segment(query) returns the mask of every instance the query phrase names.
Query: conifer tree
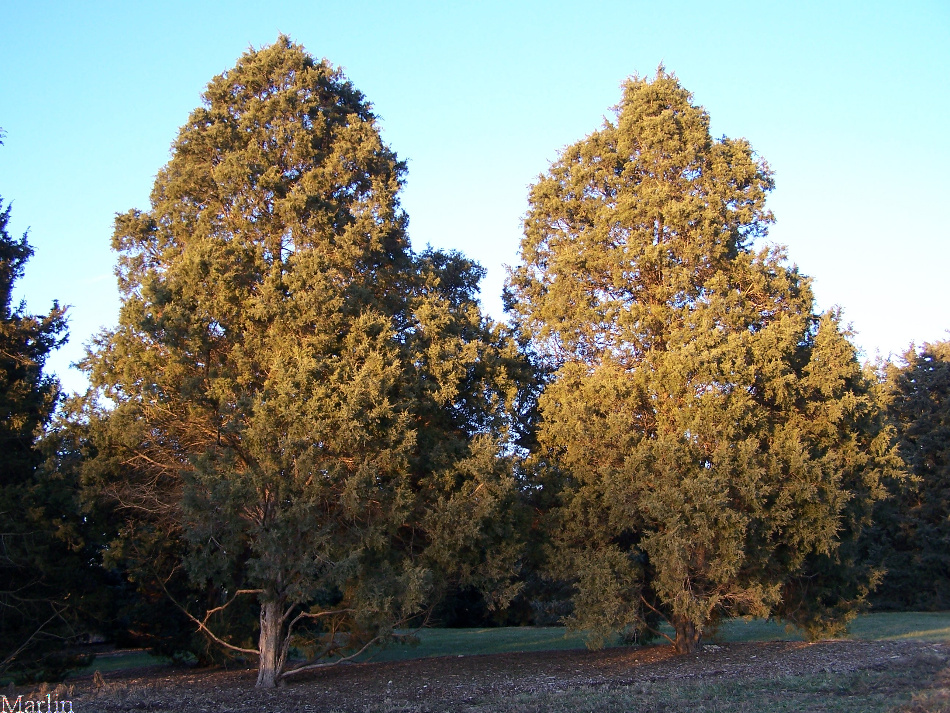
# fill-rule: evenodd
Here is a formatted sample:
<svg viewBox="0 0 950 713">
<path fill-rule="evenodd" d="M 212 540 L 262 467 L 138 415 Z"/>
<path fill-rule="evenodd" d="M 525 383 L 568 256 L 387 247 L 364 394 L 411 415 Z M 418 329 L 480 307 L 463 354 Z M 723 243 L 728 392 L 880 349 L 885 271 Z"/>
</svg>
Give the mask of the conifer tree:
<svg viewBox="0 0 950 713">
<path fill-rule="evenodd" d="M 480 268 L 456 254 L 411 253 L 398 195 L 406 167 L 381 140 L 369 103 L 338 71 L 282 36 L 275 45 L 245 54 L 234 68 L 215 78 L 173 145 L 172 158 L 156 179 L 149 212 L 131 211 L 117 218 L 114 237 L 122 302 L 119 327 L 99 336 L 86 361 L 95 391 L 108 399 L 96 417 L 98 456 L 88 469 L 89 488 L 110 494 L 125 523 L 112 552 L 133 566 L 136 577 L 175 583 L 168 591 L 195 628 L 232 652 L 260 657 L 258 686 L 273 687 L 284 676 L 351 656 L 392 636 L 394 627 L 422 614 L 450 577 L 474 583 L 504 602 L 517 547 L 499 514 L 514 497 L 514 483 L 502 454 L 510 405 L 517 395 L 517 352 L 499 328 L 481 317 L 476 298 Z M 242 618 L 249 601 L 259 611 L 256 644 Z M 292 645 L 308 661 L 288 663 Z"/>
<path fill-rule="evenodd" d="M 610 632 L 631 628 L 643 633 L 659 615 L 672 623 L 678 652 L 694 651 L 703 632 L 723 615 L 775 612 L 795 575 L 804 572 L 810 557 L 832 561 L 837 555 L 844 510 L 855 498 L 863 505 L 877 496 L 880 459 L 888 454 L 870 387 L 835 312 L 815 315 L 809 280 L 788 264 L 781 248 L 755 246 L 773 219 L 764 202 L 773 185 L 771 173 L 745 140 L 710 138 L 708 115 L 662 67 L 652 81 L 636 77 L 626 82 L 615 120 L 567 149 L 531 189 L 519 266 L 510 273 L 508 305 L 555 371 L 540 400 L 537 465 L 562 492 L 553 514 L 552 572 L 575 581 L 573 626 L 594 632 L 594 643 Z M 855 509 L 856 527 L 866 519 L 866 508 Z"/>
<path fill-rule="evenodd" d="M 887 482 L 894 496 L 877 507 L 875 529 L 867 541 L 868 550 L 886 572 L 873 600 L 876 607 L 889 609 L 944 610 L 950 607 L 950 437 L 950 340 L 909 348 L 900 363 L 887 364 L 885 384 L 889 420 L 896 432 L 899 451 L 907 467 L 909 478 Z"/>
</svg>

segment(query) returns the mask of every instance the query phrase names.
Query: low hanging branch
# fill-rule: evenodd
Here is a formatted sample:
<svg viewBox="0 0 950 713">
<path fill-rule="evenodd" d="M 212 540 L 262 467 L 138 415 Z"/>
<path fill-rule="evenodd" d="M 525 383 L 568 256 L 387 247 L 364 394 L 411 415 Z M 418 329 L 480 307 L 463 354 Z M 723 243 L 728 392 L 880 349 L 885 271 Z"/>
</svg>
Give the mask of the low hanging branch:
<svg viewBox="0 0 950 713">
<path fill-rule="evenodd" d="M 66 608 L 58 609 L 54 608 L 54 613 L 45 621 L 15 650 L 2 661 L 0 661 L 0 672 L 5 671 L 28 646 L 33 640 L 41 634 L 46 626 L 57 618 L 61 617 Z"/>
<path fill-rule="evenodd" d="M 326 655 L 332 650 L 332 646 L 324 650 L 321 654 L 310 661 L 302 664 L 281 674 L 282 679 L 305 671 L 328 668 L 349 662 L 358 657 L 374 645 L 383 640 L 385 636 L 375 636 L 364 644 L 359 650 L 347 656 L 328 662 L 316 660 Z M 354 613 L 355 609 L 314 613 L 300 612 L 288 628 L 287 641 L 290 639 L 291 627 L 302 618 L 320 618 L 342 613 Z M 427 626 L 430 619 L 431 610 L 427 610 L 422 623 L 406 635 L 396 635 L 395 638 L 401 638 L 411 636 Z M 403 618 L 398 624 L 404 624 L 409 619 Z M 331 642 L 335 635 L 335 627 L 330 636 Z"/>
<path fill-rule="evenodd" d="M 227 608 L 241 595 L 262 593 L 262 589 L 245 589 L 237 590 L 228 602 L 220 606 L 208 610 L 202 621 L 192 614 L 173 597 L 165 585 L 165 581 L 159 579 L 162 587 L 171 602 L 199 627 L 202 632 L 218 644 L 228 649 L 236 652 L 260 656 L 260 649 L 250 649 L 236 646 L 225 641 L 216 635 L 207 625 L 208 619 L 214 614 Z"/>
<path fill-rule="evenodd" d="M 381 641 L 385 637 L 377 636 L 368 641 L 364 646 L 354 653 L 348 656 L 329 662 L 317 662 L 307 663 L 286 671 L 281 674 L 282 679 L 305 671 L 333 667 L 350 661 L 359 656 L 375 644 Z"/>
<path fill-rule="evenodd" d="M 657 614 L 672 627 L 672 622 L 659 610 L 648 602 L 641 593 L 640 598 L 644 605 Z M 665 638 L 671 643 L 675 645 L 675 640 L 663 632 L 648 625 L 644 621 L 644 627 L 656 634 Z"/>
</svg>

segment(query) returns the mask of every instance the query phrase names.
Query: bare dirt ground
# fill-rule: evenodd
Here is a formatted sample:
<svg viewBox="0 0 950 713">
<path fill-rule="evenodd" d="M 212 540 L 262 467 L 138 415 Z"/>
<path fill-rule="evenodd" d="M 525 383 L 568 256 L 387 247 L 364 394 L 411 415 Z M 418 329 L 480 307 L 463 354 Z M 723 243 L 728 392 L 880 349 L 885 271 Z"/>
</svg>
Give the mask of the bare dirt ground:
<svg viewBox="0 0 950 713">
<path fill-rule="evenodd" d="M 784 642 L 706 645 L 698 655 L 677 657 L 668 646 L 434 658 L 385 663 L 352 664 L 302 675 L 278 690 L 256 691 L 254 670 L 200 671 L 169 667 L 154 667 L 74 681 L 68 686 L 2 692 L 12 701 L 11 695 L 37 696 L 52 692 L 52 700 L 69 698 L 76 712 L 158 711 L 172 713 L 257 713 L 299 711 L 358 713 L 377 711 L 416 713 L 451 711 L 653 710 L 658 711 L 859 710 L 950 711 L 946 690 L 950 682 L 950 645 L 915 642 L 830 641 L 811 644 Z M 685 692 L 682 706 L 673 692 Z M 728 706 L 718 700 L 729 697 Z"/>
</svg>

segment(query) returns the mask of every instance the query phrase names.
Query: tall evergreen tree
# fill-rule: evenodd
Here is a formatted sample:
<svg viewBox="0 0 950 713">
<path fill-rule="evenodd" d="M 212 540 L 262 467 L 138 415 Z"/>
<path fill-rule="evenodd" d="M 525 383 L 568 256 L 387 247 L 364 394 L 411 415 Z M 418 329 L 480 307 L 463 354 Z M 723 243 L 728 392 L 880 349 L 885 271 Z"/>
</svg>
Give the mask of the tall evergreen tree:
<svg viewBox="0 0 950 713">
<path fill-rule="evenodd" d="M 809 280 L 787 265 L 782 249 L 752 247 L 773 219 L 764 202 L 773 184 L 769 169 L 744 140 L 710 138 L 708 115 L 662 67 L 653 80 L 629 79 L 615 120 L 567 149 L 531 189 L 519 267 L 510 274 L 508 304 L 555 371 L 540 401 L 538 465 L 562 495 L 553 516 L 552 571 L 576 582 L 574 626 L 594 631 L 596 638 L 629 627 L 644 631 L 658 615 L 671 621 L 677 651 L 694 651 L 704 631 L 722 615 L 775 612 L 796 575 L 838 556 L 840 527 L 852 500 L 857 528 L 866 517 L 887 449 L 871 389 L 835 314 L 815 315 Z M 818 604 L 802 599 L 802 613 Z M 824 602 L 819 619 L 833 612 Z"/>
<path fill-rule="evenodd" d="M 193 592 L 179 607 L 198 629 L 228 649 L 260 658 L 258 686 L 272 686 L 287 675 L 363 649 L 392 635 L 394 625 L 421 614 L 450 576 L 482 587 L 502 603 L 518 547 L 499 515 L 516 493 L 502 450 L 508 437 L 510 403 L 517 398 L 517 351 L 499 328 L 481 317 L 475 296 L 481 269 L 457 255 L 411 252 L 398 197 L 405 167 L 382 142 L 369 104 L 339 72 L 281 36 L 275 45 L 245 54 L 234 68 L 214 79 L 174 144 L 172 159 L 156 178 L 149 212 L 132 211 L 117 218 L 113 246 L 118 253 L 122 306 L 119 327 L 99 336 L 86 361 L 93 386 L 111 404 L 96 415 L 98 454 L 88 471 L 90 487 L 109 493 L 125 520 L 112 554 L 134 567 L 136 575 Z M 256 601 L 259 613 L 256 645 L 236 613 L 246 601 Z M 309 655 L 307 663 L 287 665 L 291 645 Z M 487 540 L 503 543 L 485 558 Z"/>
<path fill-rule="evenodd" d="M 887 482 L 894 496 L 879 505 L 876 514 L 876 528 L 866 543 L 874 558 L 887 571 L 873 599 L 876 608 L 942 610 L 950 608 L 950 463 L 950 340 L 925 345 L 919 350 L 912 347 L 903 355 L 903 364 L 887 364 L 885 383 L 889 420 L 897 434 L 899 451 L 906 464 L 909 478 Z"/>
</svg>

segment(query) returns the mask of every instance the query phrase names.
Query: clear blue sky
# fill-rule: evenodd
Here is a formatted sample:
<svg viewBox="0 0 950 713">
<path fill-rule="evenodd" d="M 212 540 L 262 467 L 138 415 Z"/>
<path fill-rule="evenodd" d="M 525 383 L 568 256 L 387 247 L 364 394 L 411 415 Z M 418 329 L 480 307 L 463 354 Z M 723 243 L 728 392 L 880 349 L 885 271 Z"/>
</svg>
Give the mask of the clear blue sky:
<svg viewBox="0 0 950 713">
<path fill-rule="evenodd" d="M 892 2 L 458 2 L 275 2 L 16 2 L 4 7 L 0 63 L 0 125 L 8 132 L 0 154 L 0 196 L 13 203 L 12 227 L 16 235 L 28 229 L 36 253 L 16 291 L 34 312 L 47 311 L 53 298 L 70 305 L 71 343 L 49 362 L 70 390 L 84 387 L 83 376 L 67 368 L 98 328 L 115 325 L 118 304 L 109 245 L 115 212 L 147 207 L 154 174 L 169 159 L 169 145 L 213 76 L 233 66 L 244 50 L 272 43 L 281 32 L 342 68 L 375 105 L 386 140 L 410 166 L 404 197 L 413 244 L 459 249 L 488 268 L 482 302 L 498 318 L 505 264 L 516 263 L 528 187 L 564 147 L 596 129 L 620 98 L 620 82 L 630 74 L 651 75 L 662 61 L 710 112 L 714 135 L 745 136 L 774 169 L 778 185 L 769 202 L 778 217 L 769 240 L 787 245 L 790 259 L 814 279 L 820 308 L 840 305 L 857 332 L 855 340 L 867 356 L 901 352 L 911 343 L 947 338 L 950 259 L 950 110 L 950 4 L 947 0 Z"/>
</svg>

